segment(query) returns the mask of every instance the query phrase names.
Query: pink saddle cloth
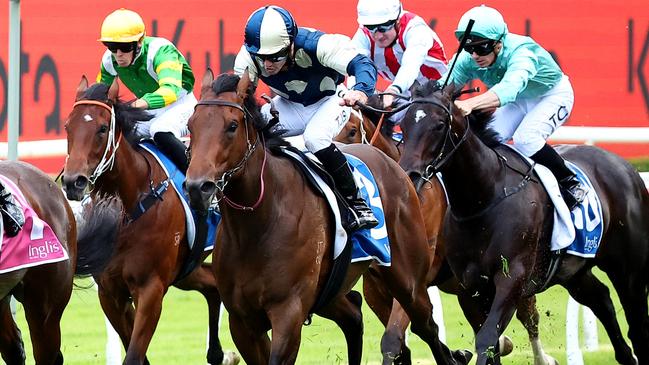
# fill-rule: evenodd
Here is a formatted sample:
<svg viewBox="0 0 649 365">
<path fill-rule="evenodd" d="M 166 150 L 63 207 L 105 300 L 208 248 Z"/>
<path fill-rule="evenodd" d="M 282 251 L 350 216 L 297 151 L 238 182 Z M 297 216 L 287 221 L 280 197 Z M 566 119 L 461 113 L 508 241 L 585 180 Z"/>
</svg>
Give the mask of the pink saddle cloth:
<svg viewBox="0 0 649 365">
<path fill-rule="evenodd" d="M 21 205 L 25 218 L 25 223 L 22 229 L 16 237 L 7 237 L 2 226 L 2 221 L 0 218 L 0 230 L 2 237 L 0 244 L 0 273 L 4 273 L 24 268 L 36 266 L 66 260 L 69 258 L 68 253 L 58 239 L 49 225 L 38 217 L 35 211 L 30 207 L 22 193 L 14 183 L 4 176 L 0 175 L 0 179 L 7 189 L 12 192 L 17 203 Z"/>
</svg>

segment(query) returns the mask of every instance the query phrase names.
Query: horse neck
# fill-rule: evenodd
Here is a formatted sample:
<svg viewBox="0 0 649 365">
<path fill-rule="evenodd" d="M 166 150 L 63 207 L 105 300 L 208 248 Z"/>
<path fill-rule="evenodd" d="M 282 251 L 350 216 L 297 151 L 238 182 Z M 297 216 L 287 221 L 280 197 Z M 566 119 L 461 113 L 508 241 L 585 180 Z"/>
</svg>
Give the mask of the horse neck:
<svg viewBox="0 0 649 365">
<path fill-rule="evenodd" d="M 499 191 L 501 172 L 503 168 L 498 156 L 494 151 L 481 142 L 476 135 L 469 131 L 466 141 L 460 145 L 453 155 L 441 169 L 451 208 L 456 215 L 468 215 L 472 214 L 488 205 Z"/>
<path fill-rule="evenodd" d="M 99 191 L 110 195 L 120 197 L 125 208 L 130 210 L 137 202 L 137 200 L 142 192 L 149 189 L 149 172 L 149 168 L 145 156 L 134 149 L 126 140 L 122 140 L 116 154 L 113 168 L 105 172 L 97 181 L 97 186 Z"/>
</svg>

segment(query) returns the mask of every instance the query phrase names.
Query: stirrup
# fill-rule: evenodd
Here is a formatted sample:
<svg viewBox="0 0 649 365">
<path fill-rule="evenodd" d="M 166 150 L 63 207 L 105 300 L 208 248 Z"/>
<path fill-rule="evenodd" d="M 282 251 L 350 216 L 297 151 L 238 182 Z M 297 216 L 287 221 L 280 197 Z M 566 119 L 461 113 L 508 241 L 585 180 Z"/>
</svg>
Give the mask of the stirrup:
<svg viewBox="0 0 649 365">
<path fill-rule="evenodd" d="M 562 196 L 568 207 L 570 211 L 571 211 L 583 203 L 587 196 L 589 189 L 576 179 L 571 179 L 568 181 L 562 181 L 560 184 Z"/>
<path fill-rule="evenodd" d="M 376 227 L 379 223 L 372 210 L 367 204 L 364 199 L 360 198 L 355 198 L 348 201 L 350 206 L 351 218 L 347 228 L 351 231 L 354 231 L 364 229 L 370 229 Z"/>
<path fill-rule="evenodd" d="M 2 197 L 3 201 L 2 207 L 0 207 L 0 211 L 2 216 L 5 234 L 8 237 L 13 237 L 17 235 L 20 231 L 24 224 L 25 218 L 21 208 L 13 202 L 9 201 L 7 197 Z"/>
</svg>

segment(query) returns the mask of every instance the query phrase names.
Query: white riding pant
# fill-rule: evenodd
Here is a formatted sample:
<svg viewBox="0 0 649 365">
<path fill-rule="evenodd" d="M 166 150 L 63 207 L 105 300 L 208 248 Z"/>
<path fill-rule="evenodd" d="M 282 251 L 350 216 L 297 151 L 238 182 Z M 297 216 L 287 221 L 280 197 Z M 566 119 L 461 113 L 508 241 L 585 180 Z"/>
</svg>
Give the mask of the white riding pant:
<svg viewBox="0 0 649 365">
<path fill-rule="evenodd" d="M 539 98 L 533 99 L 518 99 L 497 109 L 491 126 L 499 135 L 503 144 L 513 139 L 513 145 L 526 156 L 530 157 L 541 149 L 557 128 L 566 122 L 573 108 L 574 102 L 574 93 L 568 76 L 564 75 L 560 82 Z"/>
<path fill-rule="evenodd" d="M 171 132 L 178 138 L 188 134 L 188 129 L 187 124 L 189 119 L 193 113 L 197 100 L 192 92 L 180 96 L 175 102 L 165 107 L 157 109 L 150 109 L 146 111 L 155 116 L 150 121 L 138 122 L 136 129 L 137 135 L 144 138 L 152 138 L 156 133 L 163 132 Z"/>
<path fill-rule="evenodd" d="M 333 140 L 340 132 L 351 115 L 351 107 L 338 105 L 341 99 L 338 95 L 338 90 L 335 95 L 324 97 L 317 102 L 308 106 L 298 103 L 290 101 L 278 95 L 273 98 L 274 105 L 279 113 L 280 123 L 274 128 L 287 130 L 287 134 L 283 135 L 288 137 L 303 134 L 306 148 L 311 152 L 314 153 L 330 146 Z M 261 107 L 261 112 L 268 121 L 271 118 L 270 111 L 270 104 L 266 104 Z"/>
</svg>

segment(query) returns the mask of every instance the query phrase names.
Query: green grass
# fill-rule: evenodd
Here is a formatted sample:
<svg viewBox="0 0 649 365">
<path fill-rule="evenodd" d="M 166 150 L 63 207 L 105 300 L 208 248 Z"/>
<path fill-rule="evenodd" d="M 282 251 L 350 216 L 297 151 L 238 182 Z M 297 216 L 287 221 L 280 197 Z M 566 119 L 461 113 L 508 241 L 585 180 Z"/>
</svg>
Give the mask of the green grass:
<svg viewBox="0 0 649 365">
<path fill-rule="evenodd" d="M 207 307 L 201 296 L 197 293 L 171 289 L 165 299 L 162 316 L 147 355 L 153 364 L 205 364 L 204 356 L 207 326 Z M 74 291 L 62 321 L 62 348 L 66 364 L 104 364 L 105 333 L 103 316 L 94 289 Z M 346 349 L 342 332 L 329 321 L 315 316 L 312 325 L 303 327 L 302 342 L 297 364 L 346 364 Z M 541 339 L 547 352 L 559 360 L 560 364 L 566 364 L 565 349 L 565 317 L 567 294 L 565 290 L 555 286 L 539 296 L 538 309 L 542 313 L 540 327 Z M 473 348 L 473 333 L 463 317 L 454 296 L 442 295 L 448 344 L 453 348 Z M 380 364 L 380 352 L 379 347 L 382 328 L 372 312 L 365 305 L 363 309 L 365 327 L 363 364 Z M 514 319 L 505 332 L 514 339 L 515 349 L 513 354 L 503 359 L 503 364 L 534 364 L 526 332 L 518 321 Z M 584 353 L 584 363 L 591 365 L 606 365 L 615 363 L 614 356 L 607 336 L 599 324 L 600 352 Z M 409 340 L 415 364 L 434 364 L 430 352 L 416 336 L 410 335 Z M 28 364 L 34 364 L 31 354 L 31 346 L 22 308 L 19 307 L 17 317 L 22 330 L 28 356 Z M 225 349 L 234 349 L 225 318 L 222 324 L 221 339 Z M 619 301 L 614 296 L 614 302 L 618 312 L 618 318 L 625 334 L 626 325 Z"/>
</svg>

